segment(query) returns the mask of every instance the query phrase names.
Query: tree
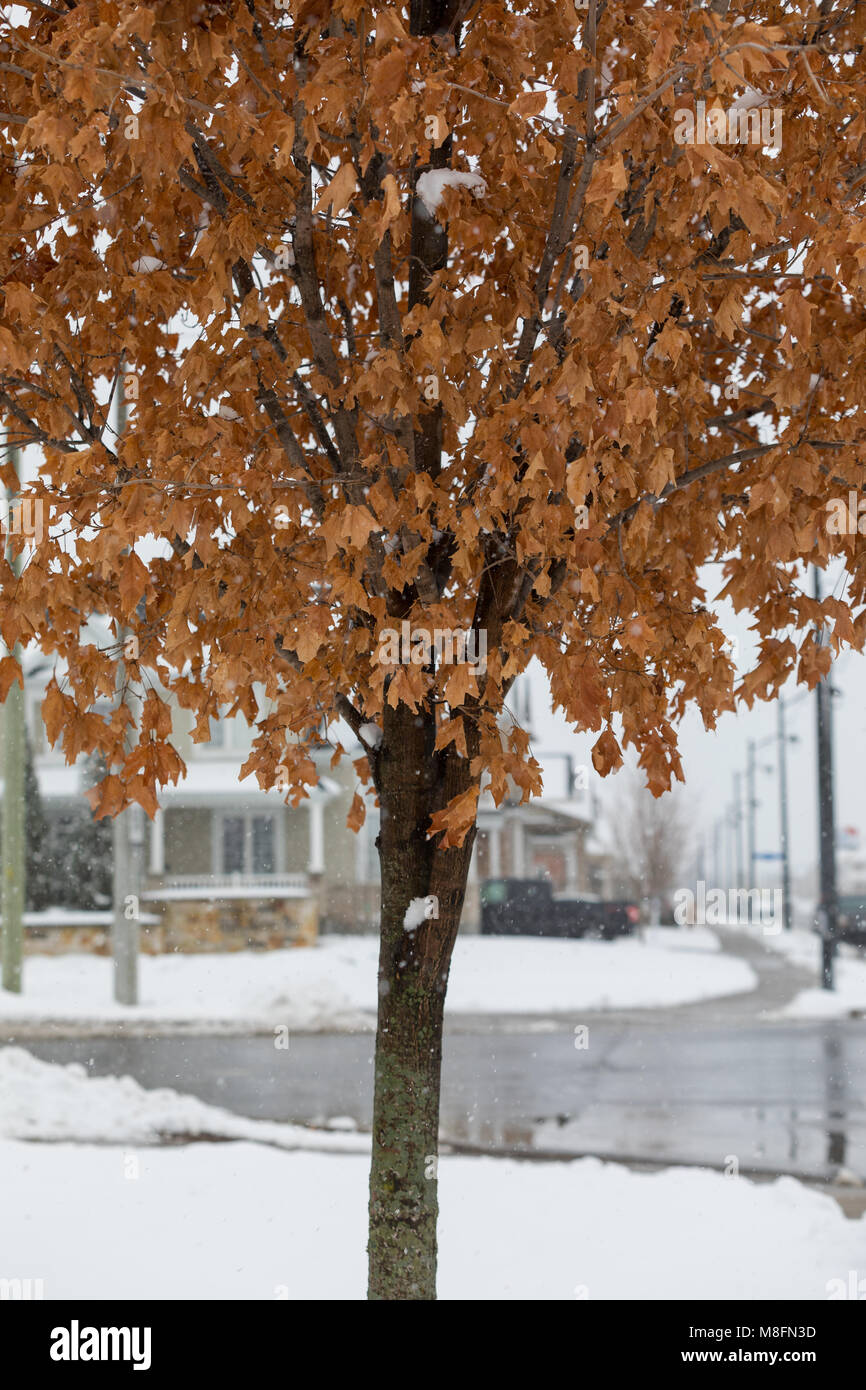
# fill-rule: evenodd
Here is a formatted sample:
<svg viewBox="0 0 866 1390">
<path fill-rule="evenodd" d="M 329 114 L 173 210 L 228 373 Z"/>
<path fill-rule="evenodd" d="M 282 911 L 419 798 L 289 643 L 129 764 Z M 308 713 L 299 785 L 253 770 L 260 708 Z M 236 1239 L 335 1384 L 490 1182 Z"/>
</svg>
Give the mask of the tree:
<svg viewBox="0 0 866 1390">
<path fill-rule="evenodd" d="M 111 904 L 113 846 L 110 820 L 94 818 L 86 804 L 64 805 L 47 815 L 42 801 L 34 765 L 31 739 L 26 740 L 25 774 L 26 911 L 40 911 L 57 906 L 88 910 L 103 909 Z M 106 769 L 99 758 L 90 758 L 85 769 L 85 780 L 91 786 L 105 775 Z"/>
<path fill-rule="evenodd" d="M 862 486 L 866 145 L 861 54 L 866 6 L 755 0 L 734 18 L 727 2 L 520 0 L 410 0 L 409 6 L 304 0 L 171 1 L 32 5 L 28 23 L 4 20 L 0 404 L 10 442 L 40 444 L 45 459 L 32 490 L 51 520 L 19 581 L 5 568 L 0 627 L 5 642 L 36 641 L 67 663 L 43 704 L 49 736 L 106 757 L 99 810 L 111 815 L 132 798 L 154 812 L 157 786 L 180 776 L 166 691 L 195 713 L 198 739 L 222 705 L 258 728 L 247 771 L 298 799 L 317 776 L 304 741 L 311 729 L 347 723 L 366 750 L 357 767 L 381 805 L 381 953 L 370 1204 L 370 1296 L 416 1300 L 435 1296 L 437 1127 L 443 1003 L 473 842 L 481 775 L 498 799 L 516 784 L 526 798 L 541 786 L 523 729 L 498 724 L 512 682 L 533 656 L 547 668 L 554 700 L 575 727 L 597 733 L 592 761 L 607 774 L 632 744 L 654 793 L 681 777 L 676 725 L 691 704 L 712 728 L 720 711 L 774 695 L 792 670 L 811 687 L 831 661 L 812 631 L 823 620 L 835 644 L 864 644 L 862 547 L 857 534 L 828 531 L 826 503 Z M 759 658 L 738 683 L 701 573 L 714 561 L 733 604 L 754 614 Z M 811 600 L 800 581 L 807 556 L 824 566 L 833 553 L 849 570 L 846 597 Z M 486 639 L 487 663 L 442 659 L 435 631 Z M 118 645 L 101 651 L 83 633 L 96 612 L 114 624 Z M 410 630 L 412 659 L 380 660 L 384 635 Z M 123 629 L 125 696 L 109 718 L 92 707 L 113 695 Z M 121 392 L 131 408 L 122 439 L 111 430 L 109 402 Z M 0 667 L 0 696 L 17 674 L 8 657 Z"/>
<path fill-rule="evenodd" d="M 27 732 L 25 740 L 24 783 L 25 812 L 25 911 L 39 911 L 51 904 L 52 859 L 48 843 L 48 827 L 35 770 L 31 738 Z"/>
<path fill-rule="evenodd" d="M 104 910 L 111 907 L 113 886 L 112 878 L 114 846 L 110 819 L 95 817 L 88 806 L 83 802 L 65 810 L 52 821 L 50 843 L 57 875 L 57 894 L 52 901 L 74 908 L 88 910 Z M 101 756 L 95 755 L 86 760 L 83 779 L 86 790 L 94 787 L 105 775 L 107 770 Z"/>
<path fill-rule="evenodd" d="M 677 877 L 689 848 L 689 822 L 685 807 L 676 790 L 655 799 L 634 777 L 623 787 L 614 807 L 611 822 L 618 877 L 624 883 L 627 893 L 636 898 L 656 898 L 663 904 L 670 902 L 677 883 Z"/>
</svg>

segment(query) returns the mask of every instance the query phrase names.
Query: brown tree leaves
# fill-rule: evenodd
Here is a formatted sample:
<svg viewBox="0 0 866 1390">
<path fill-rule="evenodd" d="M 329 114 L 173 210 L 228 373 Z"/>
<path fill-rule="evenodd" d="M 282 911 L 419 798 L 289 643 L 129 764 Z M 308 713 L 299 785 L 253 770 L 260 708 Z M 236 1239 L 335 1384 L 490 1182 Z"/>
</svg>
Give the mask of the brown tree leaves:
<svg viewBox="0 0 866 1390">
<path fill-rule="evenodd" d="M 828 531 L 827 502 L 862 490 L 866 383 L 866 125 L 862 113 L 863 6 L 815 20 L 808 37 L 760 0 L 744 25 L 700 7 L 606 4 L 594 36 L 574 3 L 478 8 L 459 36 L 410 37 L 396 5 L 362 20 L 357 5 L 307 6 L 206 7 L 190 17 L 116 0 L 111 23 L 91 23 L 86 5 L 10 28 L 0 107 L 17 118 L 0 127 L 0 411 L 10 441 L 38 446 L 45 525 L 19 579 L 4 566 L 0 626 L 8 645 L 38 641 L 59 660 L 46 718 L 67 749 L 100 748 L 111 764 L 108 810 L 178 773 L 164 710 L 175 698 L 202 729 L 221 703 L 259 726 L 249 771 L 272 778 L 277 734 L 288 747 L 339 714 L 381 728 L 383 709 L 404 703 L 436 730 L 437 756 L 487 768 L 495 795 L 536 786 L 528 754 L 498 737 L 510 681 L 536 657 L 568 721 L 600 735 L 595 765 L 609 773 L 632 743 L 654 787 L 678 775 L 674 722 L 692 702 L 708 723 L 735 700 L 735 679 L 706 588 L 708 564 L 767 641 L 755 680 L 737 676 L 743 699 L 771 693 L 787 672 L 816 673 L 802 567 L 837 556 L 850 572 L 844 611 L 829 613 L 839 638 L 862 644 L 866 578 L 861 535 Z M 413 630 L 485 631 L 490 643 L 485 671 L 464 663 L 381 664 L 379 634 L 406 621 Z M 757 107 L 782 112 L 782 145 L 676 140 L 677 113 Z M 140 643 L 116 719 L 95 715 L 121 659 L 121 631 Z M 470 795 L 437 813 L 437 834 L 459 835 L 471 822 Z M 88 625 L 102 626 L 99 663 L 86 653 Z M 111 414 L 122 395 L 129 416 L 119 438 Z M 310 769 L 291 761 L 293 795 Z M 16 674 L 1 665 L 0 696 Z"/>
</svg>

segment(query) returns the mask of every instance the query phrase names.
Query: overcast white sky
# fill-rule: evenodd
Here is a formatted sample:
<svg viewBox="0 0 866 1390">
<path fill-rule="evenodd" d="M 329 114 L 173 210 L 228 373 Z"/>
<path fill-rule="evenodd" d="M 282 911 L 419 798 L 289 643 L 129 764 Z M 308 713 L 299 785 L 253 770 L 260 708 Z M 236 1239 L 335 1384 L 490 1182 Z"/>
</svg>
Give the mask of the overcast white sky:
<svg viewBox="0 0 866 1390">
<path fill-rule="evenodd" d="M 779 792 L 776 743 L 777 705 L 758 702 L 753 709 L 723 716 L 715 732 L 706 732 L 697 714 L 690 714 L 682 724 L 680 745 L 686 784 L 680 793 L 686 800 L 696 839 L 702 835 L 707 842 L 706 881 L 714 882 L 713 825 L 733 802 L 733 773 L 742 772 L 743 812 L 745 816 L 745 776 L 748 740 L 770 740 L 757 754 L 756 795 L 758 799 L 756 844 L 758 852 L 779 850 Z M 866 655 L 845 651 L 834 664 L 832 683 L 841 692 L 834 699 L 834 754 L 837 828 L 856 827 L 860 832 L 862 853 L 866 848 Z M 791 681 L 786 688 L 786 731 L 799 739 L 788 747 L 789 822 L 793 878 L 817 864 L 816 696 Z M 552 794 L 564 794 L 563 761 L 543 756 L 552 751 L 571 752 L 578 763 L 589 764 L 590 786 L 597 792 L 603 812 L 610 814 L 624 781 L 623 775 L 600 779 L 591 767 L 589 751 L 596 736 L 573 735 L 561 717 L 551 714 L 546 675 L 535 662 L 531 670 L 533 712 L 533 749 L 545 766 L 546 784 Z M 736 615 L 728 604 L 717 605 L 724 631 L 739 641 L 739 665 L 747 669 L 753 642 L 748 615 Z M 776 863 L 766 860 L 758 865 L 757 885 L 772 886 L 781 881 Z M 841 852 L 840 874 L 853 856 Z M 822 591 L 829 592 L 829 579 L 822 575 Z M 635 765 L 634 752 L 626 762 Z M 772 774 L 761 770 L 772 764 Z"/>
</svg>

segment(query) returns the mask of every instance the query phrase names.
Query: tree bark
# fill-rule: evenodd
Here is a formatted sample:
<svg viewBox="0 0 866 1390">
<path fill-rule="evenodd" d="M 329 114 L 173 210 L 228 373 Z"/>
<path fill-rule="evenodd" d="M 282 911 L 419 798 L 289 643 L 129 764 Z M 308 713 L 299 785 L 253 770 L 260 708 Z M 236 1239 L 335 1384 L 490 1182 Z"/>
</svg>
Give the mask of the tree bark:
<svg viewBox="0 0 866 1390">
<path fill-rule="evenodd" d="M 437 849 L 427 838 L 430 812 L 468 784 L 468 761 L 433 752 L 434 725 L 430 716 L 401 706 L 387 709 L 378 773 L 381 820 L 379 840 L 382 896 L 378 1010 L 369 1217 L 369 1298 L 380 1300 L 433 1300 L 436 1296 L 438 1191 L 437 1167 L 443 1012 L 451 956 L 461 914 L 475 831 L 470 832 L 461 848 Z M 410 902 L 429 898 L 429 909 L 436 913 L 411 931 L 403 925 Z"/>
</svg>

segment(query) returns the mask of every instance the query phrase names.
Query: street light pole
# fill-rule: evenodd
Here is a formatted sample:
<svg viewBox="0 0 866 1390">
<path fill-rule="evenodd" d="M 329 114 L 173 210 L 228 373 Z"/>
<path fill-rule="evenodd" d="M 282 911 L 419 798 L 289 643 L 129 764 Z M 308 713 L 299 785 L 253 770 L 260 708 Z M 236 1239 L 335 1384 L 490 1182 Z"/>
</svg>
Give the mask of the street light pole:
<svg viewBox="0 0 866 1390">
<path fill-rule="evenodd" d="M 781 695 L 777 702 L 777 727 L 779 770 L 780 812 L 780 830 L 782 861 L 783 918 L 785 930 L 790 931 L 792 927 L 792 913 L 790 876 L 788 801 L 787 778 L 787 738 L 785 724 L 785 703 Z"/>
<path fill-rule="evenodd" d="M 740 773 L 735 773 L 733 778 L 734 784 L 734 816 L 735 838 L 736 868 L 736 885 L 739 889 L 745 885 L 743 857 L 743 831 L 742 798 L 741 789 L 742 777 Z"/>
<path fill-rule="evenodd" d="M 819 814 L 820 902 L 822 918 L 822 989 L 831 990 L 835 988 L 834 978 L 838 913 L 836 874 L 834 798 L 832 748 L 832 719 L 830 677 L 829 673 L 817 684 L 817 747 Z M 821 587 L 819 571 L 816 566 L 813 570 L 813 592 L 816 600 L 821 600 Z M 826 645 L 826 634 L 822 625 L 817 634 L 818 645 Z"/>
<path fill-rule="evenodd" d="M 747 864 L 748 879 L 746 886 L 749 890 L 757 886 L 756 875 L 756 789 L 755 784 L 756 762 L 756 743 L 754 739 L 749 739 L 747 747 L 747 765 L 746 784 L 747 806 L 747 843 L 748 847 Z M 750 890 L 748 898 L 748 912 L 750 922 L 752 915 L 752 899 Z"/>
</svg>

